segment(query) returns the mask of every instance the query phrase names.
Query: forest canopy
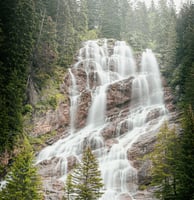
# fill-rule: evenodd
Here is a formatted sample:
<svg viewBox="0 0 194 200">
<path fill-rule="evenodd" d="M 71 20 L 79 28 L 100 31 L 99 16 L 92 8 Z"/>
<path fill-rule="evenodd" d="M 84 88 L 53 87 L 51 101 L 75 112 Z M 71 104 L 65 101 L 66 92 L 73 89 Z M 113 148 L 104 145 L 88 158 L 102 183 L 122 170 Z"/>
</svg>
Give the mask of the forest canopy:
<svg viewBox="0 0 194 200">
<path fill-rule="evenodd" d="M 194 8 L 194 4 L 190 1 L 182 6 L 178 14 L 173 3 L 168 4 L 166 0 L 159 0 L 157 7 L 152 0 L 150 7 L 146 7 L 146 3 L 138 0 L 135 7 L 129 0 L 38 0 L 7 0 L 5 1 L 0 1 L 0 96 L 0 154 L 13 151 L 16 144 L 25 134 L 23 127 L 24 116 L 28 110 L 33 109 L 36 103 L 33 99 L 32 88 L 38 95 L 44 88 L 47 80 L 53 76 L 55 68 L 58 67 L 65 70 L 73 63 L 76 52 L 82 41 L 100 38 L 113 38 L 119 40 L 124 40 L 132 46 L 136 54 L 147 48 L 151 48 L 156 54 L 159 60 L 162 73 L 165 77 L 169 86 L 171 86 L 174 96 L 174 102 L 179 112 L 189 113 L 188 115 L 193 117 L 194 99 Z M 192 157 L 192 144 L 187 147 L 187 143 L 189 139 L 193 142 L 193 133 L 189 131 L 193 129 L 193 124 L 190 124 L 189 117 L 185 116 L 183 126 L 184 131 L 183 137 L 184 141 L 181 144 L 181 159 L 187 158 L 185 152 L 189 152 Z M 183 180 L 187 183 L 186 174 Z M 180 191 L 184 187 L 180 183 Z M 55 99 L 50 104 L 56 104 Z"/>
</svg>

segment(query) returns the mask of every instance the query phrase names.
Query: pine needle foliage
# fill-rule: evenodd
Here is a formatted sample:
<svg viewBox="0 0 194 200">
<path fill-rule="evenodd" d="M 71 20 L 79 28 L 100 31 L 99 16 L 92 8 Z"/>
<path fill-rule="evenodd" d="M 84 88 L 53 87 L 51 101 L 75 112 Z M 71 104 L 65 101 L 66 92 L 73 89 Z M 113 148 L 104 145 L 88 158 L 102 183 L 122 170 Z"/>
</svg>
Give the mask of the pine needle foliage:
<svg viewBox="0 0 194 200">
<path fill-rule="evenodd" d="M 194 170 L 193 172 L 194 166 L 194 113 L 192 109 L 191 105 L 185 109 L 184 114 L 182 121 L 182 127 L 183 129 L 180 142 L 180 154 L 178 160 L 178 172 L 179 170 L 178 177 L 178 199 L 182 200 L 183 199 L 193 200 L 194 198 Z"/>
<path fill-rule="evenodd" d="M 177 179 L 177 158 L 179 150 L 178 147 L 177 142 L 178 138 L 176 134 L 175 129 L 169 129 L 167 124 L 165 123 L 158 134 L 157 141 L 154 151 L 150 154 L 150 158 L 152 162 L 152 167 L 151 171 L 152 179 L 152 183 L 150 183 L 154 186 L 158 186 L 155 192 L 156 197 L 163 200 L 172 199 L 170 200 L 176 199 L 177 191 L 177 187 L 176 183 Z"/>
<path fill-rule="evenodd" d="M 83 155 L 81 163 L 77 166 L 73 172 L 68 176 L 66 184 L 66 194 L 67 192 L 66 198 L 69 200 L 71 195 L 72 199 L 79 200 L 96 200 L 100 198 L 102 194 L 101 189 L 103 186 L 100 170 L 98 168 L 98 163 L 96 158 L 89 147 L 87 147 L 84 152 Z"/>
<path fill-rule="evenodd" d="M 33 164 L 34 158 L 32 149 L 27 139 L 25 138 L 23 143 L 21 147 L 21 150 L 17 157 L 16 157 L 14 162 L 10 170 L 10 173 L 7 175 L 6 180 L 7 184 L 6 185 L 0 192 L 0 199 L 5 200 L 41 200 L 42 198 L 41 191 L 40 193 L 41 188 L 41 184 L 39 176 L 37 174 L 37 169 Z"/>
</svg>

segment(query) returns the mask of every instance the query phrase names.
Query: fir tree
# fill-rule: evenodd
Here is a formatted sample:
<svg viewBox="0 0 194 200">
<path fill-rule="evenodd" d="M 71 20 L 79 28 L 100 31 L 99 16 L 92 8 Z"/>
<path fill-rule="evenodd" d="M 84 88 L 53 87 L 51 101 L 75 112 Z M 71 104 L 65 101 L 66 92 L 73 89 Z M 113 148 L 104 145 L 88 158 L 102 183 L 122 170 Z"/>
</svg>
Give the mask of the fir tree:
<svg viewBox="0 0 194 200">
<path fill-rule="evenodd" d="M 118 5 L 119 5 L 118 0 L 114 0 L 112 1 L 108 0 L 104 0 L 102 3 L 102 9 L 101 24 L 101 33 L 102 37 L 111 38 L 120 39 L 121 25 L 121 14 L 120 16 Z"/>
<path fill-rule="evenodd" d="M 177 60 L 180 65 L 180 74 L 178 83 L 180 87 L 179 96 L 179 100 L 183 102 L 185 104 L 191 104 L 193 108 L 194 106 L 194 91 L 193 87 L 194 81 L 194 33 L 194 25 L 193 21 L 194 15 L 194 4 L 190 3 L 191 4 L 185 4 L 183 8 L 181 10 L 178 19 L 177 27 L 178 37 L 178 44 L 179 44 L 177 52 Z"/>
<path fill-rule="evenodd" d="M 180 154 L 178 160 L 179 160 L 178 167 L 178 182 L 177 180 L 178 186 L 178 199 L 183 200 L 181 199 L 193 200 L 194 196 L 194 171 L 193 173 L 194 165 L 194 114 L 190 105 L 186 110 L 185 108 L 184 116 L 182 120 L 182 126 L 183 130 L 180 139 Z"/>
<path fill-rule="evenodd" d="M 0 1 L 0 22 L 1 30 L 3 34 L 3 41 L 1 37 L 1 45 L 0 52 L 1 56 L 0 67 L 0 111 L 0 153 L 6 149 L 4 148 L 10 149 L 14 146 L 15 138 L 22 133 L 22 105 L 24 98 L 26 82 L 27 82 L 27 75 L 29 68 L 29 62 L 33 44 L 33 35 L 35 28 L 34 1 L 30 0 L 20 0 L 22 1 L 14 0 L 15 1 L 10 0 L 6 1 Z"/>
<path fill-rule="evenodd" d="M 87 0 L 87 9 L 88 25 L 88 29 L 90 30 L 95 29 L 99 26 L 101 13 L 100 7 L 101 3 L 101 0 Z"/>
<path fill-rule="evenodd" d="M 66 200 L 70 200 L 71 198 L 71 196 L 74 192 L 73 187 L 74 187 L 72 183 L 72 175 L 70 174 L 68 174 L 66 181 L 65 191 L 66 193 L 66 197 L 63 198 Z"/>
<path fill-rule="evenodd" d="M 168 199 L 170 200 L 177 199 L 177 183 L 176 185 L 177 179 L 177 156 L 179 155 L 179 151 L 177 143 L 178 139 L 178 138 L 175 132 L 175 129 L 169 129 L 167 125 L 168 124 L 164 124 L 159 133 L 157 138 L 157 142 L 155 146 L 154 151 L 150 154 L 150 158 L 152 162 L 152 167 L 151 171 L 152 179 L 152 185 L 157 186 L 157 188 L 155 192 L 156 197 L 160 199 L 166 200 Z"/>
<path fill-rule="evenodd" d="M 21 146 L 21 150 L 17 157 L 16 158 L 6 178 L 6 182 L 7 182 L 6 186 L 0 192 L 0 199 L 5 200 L 41 200 L 42 196 L 40 192 L 41 187 L 41 183 L 38 175 L 37 174 L 37 169 L 33 164 L 34 158 L 33 154 L 32 149 L 27 139 L 25 138 L 23 143 Z"/>
<path fill-rule="evenodd" d="M 67 192 L 67 196 L 69 196 L 69 191 L 73 188 L 72 196 L 74 196 L 76 200 L 95 200 L 99 198 L 102 194 L 101 189 L 103 185 L 99 169 L 98 168 L 98 164 L 97 160 L 88 146 L 84 151 L 81 163 L 77 166 L 73 172 L 69 177 L 67 180 L 66 188 L 68 188 Z"/>
</svg>

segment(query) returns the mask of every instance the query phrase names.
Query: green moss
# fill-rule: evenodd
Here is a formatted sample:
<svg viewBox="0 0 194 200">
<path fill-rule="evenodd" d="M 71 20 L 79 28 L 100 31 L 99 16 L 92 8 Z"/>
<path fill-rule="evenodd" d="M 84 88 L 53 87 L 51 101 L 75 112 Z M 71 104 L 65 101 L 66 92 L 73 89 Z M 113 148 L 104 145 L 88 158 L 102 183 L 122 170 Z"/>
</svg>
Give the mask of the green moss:
<svg viewBox="0 0 194 200">
<path fill-rule="evenodd" d="M 26 104 L 23 108 L 23 113 L 24 115 L 28 113 L 32 113 L 33 109 L 32 105 L 28 104 Z"/>
<path fill-rule="evenodd" d="M 31 135 L 32 132 L 34 128 L 34 121 L 36 122 L 42 119 L 46 114 L 49 110 L 56 110 L 62 101 L 63 102 L 67 101 L 67 97 L 63 94 L 60 91 L 60 84 L 62 84 L 66 71 L 63 67 L 55 66 L 51 76 L 45 76 L 46 78 L 43 85 L 42 86 L 41 90 L 38 91 L 39 101 L 34 105 L 33 106 L 28 104 L 24 106 L 23 118 L 24 120 L 24 131 L 27 135 Z M 28 136 L 30 137 L 30 142 L 32 145 L 35 151 L 39 151 L 41 148 L 45 146 L 46 141 L 50 139 L 56 135 L 56 131 L 52 131 L 50 132 L 45 134 L 37 137 L 32 136 Z"/>
<path fill-rule="evenodd" d="M 80 39 L 83 41 L 89 40 L 93 40 L 98 39 L 99 34 L 99 30 L 95 29 L 87 31 L 87 33 Z"/>
<path fill-rule="evenodd" d="M 139 190 L 146 190 L 148 186 L 144 185 L 140 185 L 139 188 Z"/>
<path fill-rule="evenodd" d="M 37 137 L 35 137 L 29 136 L 29 140 L 31 145 L 33 146 L 34 150 L 34 151 L 38 151 L 42 149 L 42 147 L 44 147 L 47 140 L 48 140 L 53 137 L 57 134 L 57 131 L 53 130 L 55 131 L 52 131 L 48 133 L 41 135 Z"/>
</svg>

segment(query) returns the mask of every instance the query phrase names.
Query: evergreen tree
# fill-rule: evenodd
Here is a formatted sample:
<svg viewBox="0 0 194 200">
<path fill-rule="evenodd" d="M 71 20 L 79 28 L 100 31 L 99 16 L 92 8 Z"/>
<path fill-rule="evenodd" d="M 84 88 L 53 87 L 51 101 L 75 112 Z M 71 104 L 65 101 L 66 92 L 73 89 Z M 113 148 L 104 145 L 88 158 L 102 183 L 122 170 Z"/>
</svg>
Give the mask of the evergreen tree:
<svg viewBox="0 0 194 200">
<path fill-rule="evenodd" d="M 65 186 L 66 197 L 63 198 L 66 200 L 70 200 L 71 198 L 71 196 L 74 192 L 73 186 L 74 187 L 72 183 L 72 175 L 70 174 L 68 174 L 66 181 L 66 188 Z"/>
<path fill-rule="evenodd" d="M 20 152 L 15 159 L 15 160 L 6 178 L 6 185 L 0 192 L 0 199 L 5 200 L 41 200 L 42 196 L 40 192 L 41 186 L 40 180 L 37 174 L 37 170 L 35 166 L 33 166 L 34 157 L 33 154 L 32 149 L 27 139 L 25 137 L 24 141 L 21 146 L 21 150 Z"/>
<path fill-rule="evenodd" d="M 10 149 L 13 147 L 16 137 L 22 133 L 22 105 L 24 98 L 25 90 L 27 79 L 27 75 L 29 68 L 29 62 L 33 44 L 33 35 L 35 28 L 35 23 L 34 0 L 9 0 L 7 1 L 0 1 L 0 20 L 1 28 L 3 35 L 3 40 L 1 40 L 1 45 L 0 52 L 1 56 L 0 67 L 0 111 L 0 152 L 4 151 L 5 148 Z"/>
<path fill-rule="evenodd" d="M 194 91 L 193 87 L 194 81 L 194 33 L 194 25 L 193 21 L 194 15 L 194 4 L 190 3 L 191 4 L 185 4 L 183 8 L 182 8 L 178 17 L 177 29 L 178 35 L 178 44 L 179 44 L 177 52 L 177 61 L 180 65 L 180 74 L 178 84 L 180 87 L 179 96 L 179 100 L 187 104 L 191 104 L 193 108 L 194 106 Z"/>
<path fill-rule="evenodd" d="M 176 24 L 176 20 L 175 5 L 173 4 L 171 4 L 167 6 L 167 2 L 163 0 L 161 0 L 160 3 L 159 17 L 160 17 L 161 24 L 159 29 L 158 32 L 159 33 L 157 39 L 159 41 L 157 50 L 159 51 L 157 52 L 161 52 L 163 58 L 162 59 L 162 65 L 165 66 L 166 70 L 165 71 L 166 74 L 165 75 L 167 78 L 171 80 L 172 78 L 171 74 L 175 68 L 176 62 L 176 55 L 177 41 Z"/>
<path fill-rule="evenodd" d="M 121 37 L 124 37 L 127 33 L 128 30 L 127 29 L 128 23 L 127 25 L 128 12 L 130 12 L 130 6 L 128 1 L 126 0 L 120 0 L 118 3 L 119 9 L 120 21 L 121 25 L 119 26 L 121 26 L 120 31 L 121 38 L 124 39 Z"/>
<path fill-rule="evenodd" d="M 73 187 L 73 196 L 76 197 L 72 199 L 81 200 L 94 200 L 99 198 L 102 194 L 103 193 L 99 190 L 103 187 L 102 181 L 98 167 L 98 163 L 90 148 L 88 146 L 84 151 L 81 163 L 77 166 L 73 172 L 69 177 L 67 180 L 66 188 L 68 188 L 67 191 L 67 200 L 69 195 L 69 189 L 70 191 Z"/>
<path fill-rule="evenodd" d="M 101 6 L 101 0 L 87 0 L 87 11 L 88 25 L 88 29 L 90 30 L 98 28 L 98 27 L 100 23 L 101 9 L 100 10 Z"/>
<path fill-rule="evenodd" d="M 152 179 L 152 185 L 157 186 L 155 193 L 157 198 L 164 200 L 177 200 L 177 160 L 179 153 L 178 142 L 177 144 L 178 139 L 174 129 L 169 129 L 167 125 L 168 124 L 164 124 L 159 133 L 157 138 L 157 142 L 155 146 L 154 151 L 150 154 L 150 158 L 152 162 L 152 167 L 151 171 Z"/>
<path fill-rule="evenodd" d="M 86 33 L 88 29 L 88 25 L 87 12 L 87 4 L 86 0 L 82 0 L 76 5 L 78 6 L 77 11 L 79 12 L 75 13 L 74 12 L 76 19 L 75 17 L 76 23 L 74 25 L 76 32 L 77 33 L 76 38 L 78 38 L 78 45 L 81 42 L 83 37 Z"/>
<path fill-rule="evenodd" d="M 76 50 L 87 30 L 87 17 L 86 13 L 87 13 L 85 0 L 79 1 L 79 2 L 75 0 L 69 0 L 65 1 L 63 0 L 59 0 L 58 3 L 57 20 L 56 24 L 57 30 L 57 35 L 58 51 L 59 55 L 58 64 L 61 66 L 66 67 L 72 63 L 74 53 Z"/>
<path fill-rule="evenodd" d="M 150 45 L 149 45 L 151 49 L 155 51 L 157 47 L 157 40 L 156 36 L 158 31 L 157 26 L 158 28 L 158 22 L 157 24 L 158 18 L 158 13 L 156 7 L 156 5 L 155 5 L 153 0 L 152 0 L 150 8 L 149 7 L 148 12 L 149 28 L 149 35 Z"/>
<path fill-rule="evenodd" d="M 56 25 L 54 21 L 53 21 L 51 17 L 47 16 L 46 10 L 44 10 L 44 11 L 40 17 L 39 26 L 40 24 L 39 29 L 37 32 L 36 40 L 36 44 L 34 48 L 33 56 L 33 60 L 30 73 L 30 77 L 31 77 L 38 87 L 39 91 L 44 84 L 46 79 L 52 75 L 53 69 L 57 61 L 58 55 L 57 51 L 56 34 Z"/>
<path fill-rule="evenodd" d="M 178 169 L 178 182 L 177 180 L 178 188 L 178 199 L 183 200 L 181 199 L 193 200 L 194 198 L 194 171 L 193 173 L 194 165 L 194 114 L 191 107 L 190 105 L 189 108 L 185 109 L 183 121 L 182 119 L 182 127 L 183 129 L 180 140 L 180 154 L 178 160 L 179 160 Z"/>
<path fill-rule="evenodd" d="M 158 198 L 164 200 L 180 200 L 184 199 L 193 200 L 194 196 L 194 175 L 193 171 L 194 165 L 194 134 L 194 117 L 193 112 L 191 106 L 186 109 L 182 122 L 182 126 L 183 130 L 179 137 L 176 134 L 174 129 L 170 130 L 166 125 L 162 128 L 158 136 L 157 142 L 154 151 L 150 154 L 150 158 L 152 162 L 152 167 L 151 171 L 152 179 L 152 185 L 157 186 L 155 193 Z"/>
<path fill-rule="evenodd" d="M 130 15 L 130 17 L 129 22 L 131 26 L 128 27 L 128 31 L 131 33 L 130 36 L 129 41 L 135 50 L 141 50 L 147 48 L 149 43 L 149 37 L 148 39 L 149 33 L 148 16 L 148 12 L 146 6 L 144 2 L 138 2 L 135 8 Z"/>
<path fill-rule="evenodd" d="M 100 28 L 101 28 L 101 33 L 102 37 L 111 38 L 120 39 L 121 25 L 119 9 L 118 4 L 119 6 L 119 1 L 117 0 L 111 0 L 113 1 L 108 0 L 104 0 L 103 2 L 102 0 L 102 12 Z"/>
</svg>

